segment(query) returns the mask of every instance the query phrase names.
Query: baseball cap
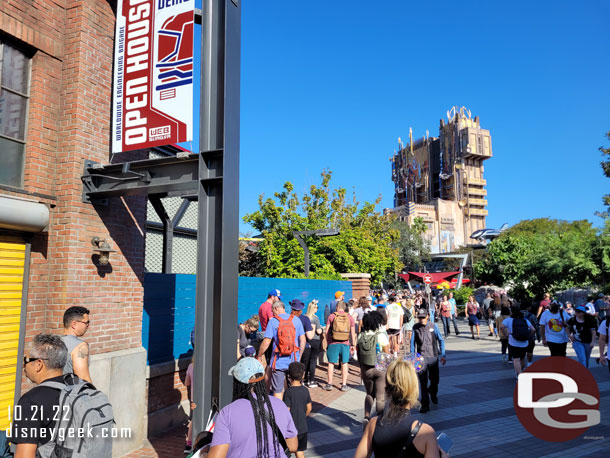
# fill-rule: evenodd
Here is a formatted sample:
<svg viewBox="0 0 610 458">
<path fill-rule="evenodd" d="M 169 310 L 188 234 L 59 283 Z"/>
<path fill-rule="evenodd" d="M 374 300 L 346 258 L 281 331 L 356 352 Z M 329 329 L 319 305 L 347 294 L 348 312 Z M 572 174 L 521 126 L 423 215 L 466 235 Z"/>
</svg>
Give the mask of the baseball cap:
<svg viewBox="0 0 610 458">
<path fill-rule="evenodd" d="M 424 308 L 420 308 L 417 313 L 417 318 L 426 318 L 428 315 L 428 311 Z"/>
<path fill-rule="evenodd" d="M 228 374 L 233 377 L 240 382 L 245 384 L 250 383 L 250 379 L 257 374 L 264 374 L 264 369 L 261 363 L 256 359 L 252 357 L 246 357 L 241 359 L 229 370 Z M 265 377 L 263 375 L 260 379 L 254 380 L 251 382 L 253 383 Z"/>
<path fill-rule="evenodd" d="M 586 313 L 586 308 L 582 305 L 580 305 L 575 308 L 576 311 L 580 311 L 584 313 Z"/>
<path fill-rule="evenodd" d="M 304 308 L 304 303 L 298 299 L 295 299 L 289 302 L 290 305 L 292 310 L 303 310 Z"/>
<path fill-rule="evenodd" d="M 280 294 L 280 290 L 276 289 L 272 289 L 268 294 L 268 297 L 272 297 L 270 296 L 281 298 Z"/>
<path fill-rule="evenodd" d="M 341 297 L 345 295 L 345 292 L 339 291 L 338 290 L 335 294 L 335 299 L 339 299 Z"/>
</svg>

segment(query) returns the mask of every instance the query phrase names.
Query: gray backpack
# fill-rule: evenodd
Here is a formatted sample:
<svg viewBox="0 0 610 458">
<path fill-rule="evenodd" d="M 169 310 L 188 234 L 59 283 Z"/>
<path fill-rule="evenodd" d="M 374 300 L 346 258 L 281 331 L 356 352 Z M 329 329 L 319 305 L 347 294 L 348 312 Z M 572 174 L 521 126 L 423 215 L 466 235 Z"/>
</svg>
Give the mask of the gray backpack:
<svg viewBox="0 0 610 458">
<path fill-rule="evenodd" d="M 45 386 L 60 390 L 58 417 L 51 440 L 37 449 L 37 458 L 112 458 L 112 430 L 114 423 L 112 407 L 106 395 L 94 387 L 91 383 L 81 380 L 73 374 L 65 374 L 64 383 L 49 381 L 43 382 L 38 386 Z"/>
</svg>

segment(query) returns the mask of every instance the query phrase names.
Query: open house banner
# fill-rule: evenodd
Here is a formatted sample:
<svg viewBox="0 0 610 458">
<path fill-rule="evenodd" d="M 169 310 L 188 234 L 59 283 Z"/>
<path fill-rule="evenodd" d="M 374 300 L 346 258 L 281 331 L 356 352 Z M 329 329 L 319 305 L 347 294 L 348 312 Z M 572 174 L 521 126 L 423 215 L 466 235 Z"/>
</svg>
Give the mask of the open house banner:
<svg viewBox="0 0 610 458">
<path fill-rule="evenodd" d="M 193 136 L 193 64 L 194 0 L 119 0 L 116 25 L 113 111 L 112 152 L 119 152 L 191 141 Z"/>
</svg>

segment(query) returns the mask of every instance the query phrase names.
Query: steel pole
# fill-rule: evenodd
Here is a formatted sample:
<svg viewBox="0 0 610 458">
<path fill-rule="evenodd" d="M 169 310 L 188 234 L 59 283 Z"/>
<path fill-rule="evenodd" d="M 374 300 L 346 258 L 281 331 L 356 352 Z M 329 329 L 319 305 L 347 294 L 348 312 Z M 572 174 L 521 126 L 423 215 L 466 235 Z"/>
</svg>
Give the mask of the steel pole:
<svg viewBox="0 0 610 458">
<path fill-rule="evenodd" d="M 239 105 L 241 14 L 240 2 L 229 0 L 204 0 L 202 11 L 202 37 L 199 178 L 198 201 L 198 247 L 193 398 L 197 405 L 193 417 L 193 437 L 204 429 L 212 407 L 221 408 L 231 402 L 232 380 L 228 373 L 236 358 L 235 332 L 237 321 L 238 260 L 239 162 L 239 132 L 240 128 Z"/>
</svg>

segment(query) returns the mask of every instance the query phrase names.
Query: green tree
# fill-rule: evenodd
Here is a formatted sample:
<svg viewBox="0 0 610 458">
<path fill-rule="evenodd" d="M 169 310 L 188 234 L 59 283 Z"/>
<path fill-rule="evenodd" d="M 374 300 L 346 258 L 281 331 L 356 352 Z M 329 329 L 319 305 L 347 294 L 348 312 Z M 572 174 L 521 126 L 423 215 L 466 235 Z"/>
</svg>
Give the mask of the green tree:
<svg viewBox="0 0 610 458">
<path fill-rule="evenodd" d="M 539 297 L 544 293 L 579 286 L 594 285 L 599 278 L 600 269 L 594 258 L 594 252 L 598 243 L 596 231 L 588 221 L 584 220 L 571 222 L 543 218 L 523 221 L 512 227 L 491 243 L 484 257 L 474 265 L 477 278 L 480 282 L 512 287 L 512 295 L 521 300 Z"/>
<path fill-rule="evenodd" d="M 603 172 L 606 177 L 610 178 L 610 147 L 604 148 L 602 145 L 599 149 L 602 154 L 603 159 L 600 164 L 602 168 Z M 610 208 L 610 194 L 603 195 L 603 202 L 607 207 L 606 211 L 598 213 L 598 216 L 601 216 L 605 218 L 609 218 Z M 606 133 L 606 137 L 610 140 L 610 131 Z"/>
<path fill-rule="evenodd" d="M 293 235 L 293 231 L 300 231 L 336 228 L 340 231 L 339 235 L 330 237 L 304 237 L 310 252 L 310 278 L 339 279 L 339 273 L 350 272 L 371 273 L 371 283 L 377 284 L 389 274 L 394 274 L 401 266 L 395 242 L 399 237 L 399 232 L 391 227 L 393 218 L 376 211 L 380 197 L 373 203 L 366 202 L 360 205 L 355 196 L 348 202 L 345 188 L 330 189 L 331 171 L 323 171 L 321 186 L 311 185 L 309 192 L 300 197 L 295 193 L 292 183 L 286 181 L 281 192 L 276 192 L 273 199 L 259 195 L 259 209 L 243 217 L 244 222 L 248 223 L 265 238 L 259 245 L 263 274 L 273 277 L 298 278 L 304 277 L 304 252 Z"/>
<path fill-rule="evenodd" d="M 426 261 L 430 260 L 430 249 L 428 244 L 423 236 L 426 230 L 426 225 L 421 217 L 414 218 L 413 224 L 410 225 L 403 221 L 396 219 L 392 222 L 392 228 L 398 230 L 400 235 L 394 245 L 398 250 L 400 260 L 407 269 L 417 269 Z"/>
</svg>

